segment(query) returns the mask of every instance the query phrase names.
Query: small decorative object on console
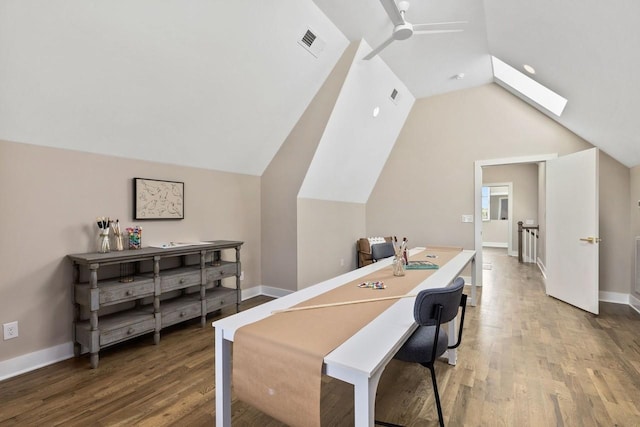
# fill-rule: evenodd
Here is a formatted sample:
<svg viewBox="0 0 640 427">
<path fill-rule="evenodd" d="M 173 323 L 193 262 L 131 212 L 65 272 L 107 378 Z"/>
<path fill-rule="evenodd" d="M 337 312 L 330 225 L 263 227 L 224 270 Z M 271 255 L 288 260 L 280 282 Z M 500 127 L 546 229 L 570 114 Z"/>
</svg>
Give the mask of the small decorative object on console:
<svg viewBox="0 0 640 427">
<path fill-rule="evenodd" d="M 136 226 L 131 228 L 131 227 L 126 229 L 129 235 L 129 249 L 139 249 L 142 247 L 141 242 L 141 236 L 142 228 L 138 226 Z"/>
<path fill-rule="evenodd" d="M 109 231 L 109 227 L 110 221 L 108 217 L 99 217 L 95 219 L 99 230 L 98 240 L 97 243 L 97 251 L 101 253 L 106 253 L 110 252 Z"/>
</svg>

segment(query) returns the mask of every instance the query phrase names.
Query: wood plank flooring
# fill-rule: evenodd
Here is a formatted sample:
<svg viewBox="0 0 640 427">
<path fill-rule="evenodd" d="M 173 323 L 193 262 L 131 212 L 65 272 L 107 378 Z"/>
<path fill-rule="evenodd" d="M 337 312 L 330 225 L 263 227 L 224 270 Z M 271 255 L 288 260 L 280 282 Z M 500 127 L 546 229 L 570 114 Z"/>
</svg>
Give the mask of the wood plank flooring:
<svg viewBox="0 0 640 427">
<path fill-rule="evenodd" d="M 602 303 L 600 316 L 594 316 L 546 296 L 541 275 L 535 266 L 519 264 L 502 250 L 486 250 L 485 259 L 492 267 L 484 272 L 484 285 L 479 306 L 468 308 L 464 335 L 457 366 L 440 363 L 436 367 L 446 426 L 640 426 L 640 315 L 625 305 Z M 101 352 L 99 368 L 91 371 L 87 357 L 62 362 L 0 382 L 0 426 L 214 426 L 214 330 L 209 327 L 201 329 L 197 321 L 174 327 L 163 333 L 160 345 L 154 346 L 150 336 Z M 438 426 L 428 369 L 394 360 L 387 367 L 379 385 L 376 406 L 376 419 L 410 426 Z M 322 420 L 323 426 L 350 426 L 353 419 L 352 387 L 337 380 L 323 378 Z M 233 399 L 232 420 L 234 426 L 283 426 L 249 405 Z M 258 297 L 243 303 L 244 309 L 268 301 L 267 297 Z"/>
</svg>

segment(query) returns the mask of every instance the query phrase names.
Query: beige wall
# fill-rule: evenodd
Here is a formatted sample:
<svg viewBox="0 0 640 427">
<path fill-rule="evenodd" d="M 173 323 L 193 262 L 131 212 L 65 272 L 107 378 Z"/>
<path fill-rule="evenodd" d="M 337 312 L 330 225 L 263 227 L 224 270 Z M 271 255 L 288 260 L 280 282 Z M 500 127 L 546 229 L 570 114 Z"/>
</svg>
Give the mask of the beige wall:
<svg viewBox="0 0 640 427">
<path fill-rule="evenodd" d="M 636 243 L 635 238 L 640 236 L 640 165 L 630 169 L 630 210 L 631 250 L 631 263 L 630 268 L 631 288 L 632 294 L 636 296 L 636 298 L 640 298 L 640 284 L 636 286 L 635 257 Z"/>
<path fill-rule="evenodd" d="M 365 204 L 298 198 L 298 277 L 299 289 L 309 286 L 357 268 L 356 253 L 356 242 L 358 238 L 365 236 Z"/>
<path fill-rule="evenodd" d="M 518 247 L 517 243 L 518 239 L 517 233 L 519 220 L 524 222 L 528 219 L 534 219 L 534 225 L 538 225 L 538 167 L 536 163 L 531 164 L 517 164 L 494 166 L 483 167 L 483 183 L 500 183 L 511 182 L 513 185 L 513 192 L 510 196 L 513 200 L 512 225 L 512 250 L 516 252 Z M 483 240 L 492 241 L 487 236 L 483 236 Z"/>
<path fill-rule="evenodd" d="M 630 170 L 600 150 L 599 163 L 599 235 L 603 240 L 600 244 L 600 264 L 599 275 L 601 291 L 615 292 L 627 294 L 630 292 L 630 280 L 631 258 L 629 254 L 629 241 L 630 219 L 628 205 L 630 190 Z"/>
<path fill-rule="evenodd" d="M 261 185 L 262 260 L 262 284 L 293 291 L 297 289 L 297 222 L 297 195 L 322 135 L 358 45 L 353 42 L 345 51 L 331 73 L 277 153 L 263 174 Z"/>
<path fill-rule="evenodd" d="M 483 246 L 490 246 L 494 245 L 497 247 L 502 247 L 507 248 L 508 240 L 508 220 L 490 220 L 488 221 L 483 221 L 482 226 Z"/>
<path fill-rule="evenodd" d="M 242 286 L 244 290 L 260 283 L 260 177 L 178 166 L 0 141 L 0 221 L 2 228 L 0 243 L 0 323 L 19 320 L 19 337 L 10 341 L 0 341 L 0 361 L 68 342 L 72 340 L 71 265 L 66 258 L 66 254 L 93 251 L 96 232 L 95 217 L 104 215 L 119 219 L 123 226 L 138 224 L 143 227 L 143 246 L 150 242 L 222 239 L 245 241 L 241 251 L 242 265 L 245 276 Z M 132 221 L 132 177 L 142 177 L 181 181 L 185 182 L 185 219 L 178 221 Z"/>
<path fill-rule="evenodd" d="M 589 143 L 496 85 L 491 84 L 480 87 L 417 100 L 367 204 L 367 235 L 406 235 L 414 245 L 433 244 L 458 245 L 470 249 L 474 248 L 474 224 L 460 222 L 461 215 L 474 213 L 474 161 L 556 153 L 562 155 L 593 147 Z M 606 158 L 601 165 L 601 210 L 611 204 L 616 206 L 624 200 L 628 200 L 628 182 L 624 183 L 625 166 Z M 618 291 L 626 273 L 613 273 L 618 269 L 628 271 L 626 262 L 618 263 L 619 249 L 604 245 L 601 249 L 601 291 Z M 619 222 L 615 215 L 601 214 L 601 227 L 626 253 L 629 247 L 628 240 L 629 221 L 622 216 Z M 620 244 L 618 236 L 624 234 L 628 237 Z"/>
<path fill-rule="evenodd" d="M 474 249 L 474 224 L 461 222 L 461 215 L 474 213 L 474 161 L 551 153 L 566 154 L 591 147 L 588 143 L 495 84 L 484 86 L 417 100 L 367 204 L 367 235 L 405 235 L 417 245 L 428 243 L 456 245 Z"/>
</svg>

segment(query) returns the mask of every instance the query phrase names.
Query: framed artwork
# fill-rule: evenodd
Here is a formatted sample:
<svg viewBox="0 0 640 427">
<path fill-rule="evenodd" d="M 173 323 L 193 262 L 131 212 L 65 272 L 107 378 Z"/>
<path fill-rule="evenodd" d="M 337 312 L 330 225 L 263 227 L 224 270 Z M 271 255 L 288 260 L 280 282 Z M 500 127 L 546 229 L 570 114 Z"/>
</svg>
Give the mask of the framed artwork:
<svg viewBox="0 0 640 427">
<path fill-rule="evenodd" d="M 134 220 L 153 220 L 184 219 L 184 182 L 169 181 L 143 178 L 134 178 Z"/>
</svg>

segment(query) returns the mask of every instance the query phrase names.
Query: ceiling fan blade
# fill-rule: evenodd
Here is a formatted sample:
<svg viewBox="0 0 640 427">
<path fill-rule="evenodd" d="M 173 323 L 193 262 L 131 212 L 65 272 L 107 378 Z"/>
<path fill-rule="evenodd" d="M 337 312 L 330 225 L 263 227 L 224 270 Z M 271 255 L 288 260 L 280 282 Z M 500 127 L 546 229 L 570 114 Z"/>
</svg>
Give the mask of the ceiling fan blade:
<svg viewBox="0 0 640 427">
<path fill-rule="evenodd" d="M 429 23 L 417 24 L 413 24 L 413 30 L 416 31 L 432 30 L 440 26 L 449 25 L 463 25 L 469 23 L 466 21 L 452 21 L 450 22 L 445 22 Z"/>
<path fill-rule="evenodd" d="M 364 57 L 363 56 L 363 60 L 369 60 L 375 56 L 395 40 L 395 39 L 391 36 L 381 44 L 370 52 L 369 54 Z"/>
<path fill-rule="evenodd" d="M 429 34 L 448 33 L 462 32 L 465 30 L 459 29 L 451 29 L 449 30 L 428 30 L 414 31 L 414 34 L 420 35 L 423 34 Z"/>
<path fill-rule="evenodd" d="M 394 0 L 380 0 L 381 3 L 394 26 L 403 25 L 405 22 Z"/>
</svg>

